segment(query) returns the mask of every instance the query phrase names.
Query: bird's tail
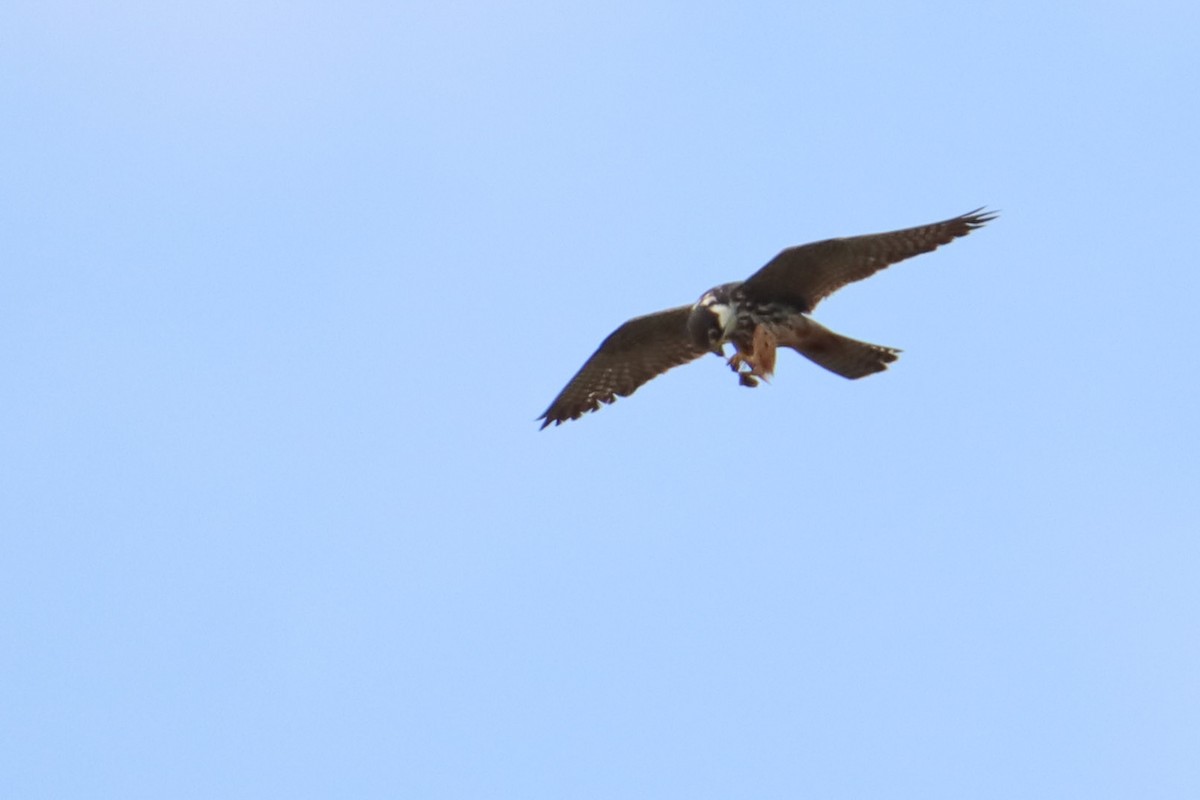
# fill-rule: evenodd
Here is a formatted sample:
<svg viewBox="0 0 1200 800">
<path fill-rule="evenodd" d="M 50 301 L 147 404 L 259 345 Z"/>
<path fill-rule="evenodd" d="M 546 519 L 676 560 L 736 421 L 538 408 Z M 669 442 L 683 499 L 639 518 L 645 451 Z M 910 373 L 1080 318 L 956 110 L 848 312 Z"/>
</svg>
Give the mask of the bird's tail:
<svg viewBox="0 0 1200 800">
<path fill-rule="evenodd" d="M 801 341 L 788 344 L 811 361 L 828 370 L 849 379 L 857 379 L 887 369 L 887 365 L 897 360 L 900 350 L 855 340 L 830 331 L 808 317 L 809 328 Z"/>
</svg>

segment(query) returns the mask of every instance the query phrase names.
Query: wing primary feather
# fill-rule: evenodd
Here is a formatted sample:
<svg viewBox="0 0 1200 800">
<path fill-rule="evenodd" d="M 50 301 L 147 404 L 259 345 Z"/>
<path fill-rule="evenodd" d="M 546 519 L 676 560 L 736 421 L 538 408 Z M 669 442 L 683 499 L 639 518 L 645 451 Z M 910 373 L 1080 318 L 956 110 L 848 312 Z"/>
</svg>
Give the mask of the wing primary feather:
<svg viewBox="0 0 1200 800">
<path fill-rule="evenodd" d="M 785 249 L 742 284 L 742 290 L 749 298 L 762 302 L 784 302 L 810 313 L 819 302 L 847 284 L 864 279 L 895 263 L 935 249 L 969 233 L 996 218 L 998 214 L 982 207 L 953 218 L 935 223 L 882 233 L 825 240 Z"/>
<path fill-rule="evenodd" d="M 672 368 L 696 359 L 708 351 L 696 347 L 687 331 L 687 319 L 692 307 L 687 305 L 631 319 L 620 326 L 606 338 L 538 419 L 542 421 L 541 429 L 574 419 L 632 393 L 648 381 Z"/>
</svg>

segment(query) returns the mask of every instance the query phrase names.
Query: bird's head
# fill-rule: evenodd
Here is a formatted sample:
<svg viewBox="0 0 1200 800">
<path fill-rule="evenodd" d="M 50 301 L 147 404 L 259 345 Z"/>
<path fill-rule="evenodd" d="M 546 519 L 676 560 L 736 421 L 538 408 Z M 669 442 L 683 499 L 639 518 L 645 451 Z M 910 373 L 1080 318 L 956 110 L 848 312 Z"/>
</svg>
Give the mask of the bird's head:
<svg viewBox="0 0 1200 800">
<path fill-rule="evenodd" d="M 704 294 L 692 308 L 688 321 L 689 334 L 697 346 L 723 357 L 723 345 L 736 327 L 736 315 L 729 292 L 723 287 L 719 287 Z"/>
</svg>

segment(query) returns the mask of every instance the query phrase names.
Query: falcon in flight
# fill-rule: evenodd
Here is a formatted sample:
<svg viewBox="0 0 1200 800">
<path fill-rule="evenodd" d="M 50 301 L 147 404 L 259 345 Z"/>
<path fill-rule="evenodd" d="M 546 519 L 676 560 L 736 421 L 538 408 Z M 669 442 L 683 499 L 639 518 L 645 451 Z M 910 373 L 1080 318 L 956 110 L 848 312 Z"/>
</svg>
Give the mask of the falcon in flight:
<svg viewBox="0 0 1200 800">
<path fill-rule="evenodd" d="M 809 317 L 819 302 L 847 284 L 868 277 L 894 263 L 933 250 L 991 221 L 997 214 L 979 209 L 948 220 L 891 232 L 826 240 L 785 249 L 745 281 L 723 284 L 703 293 L 698 302 L 630 319 L 609 335 L 539 418 L 543 428 L 574 419 L 630 394 L 654 377 L 710 352 L 724 358 L 724 344 L 731 343 L 735 351 L 727 362 L 743 386 L 753 387 L 774 373 L 777 346 L 790 347 L 822 367 L 848 379 L 857 379 L 883 370 L 898 357 L 899 350 L 855 340 L 830 331 Z"/>
</svg>

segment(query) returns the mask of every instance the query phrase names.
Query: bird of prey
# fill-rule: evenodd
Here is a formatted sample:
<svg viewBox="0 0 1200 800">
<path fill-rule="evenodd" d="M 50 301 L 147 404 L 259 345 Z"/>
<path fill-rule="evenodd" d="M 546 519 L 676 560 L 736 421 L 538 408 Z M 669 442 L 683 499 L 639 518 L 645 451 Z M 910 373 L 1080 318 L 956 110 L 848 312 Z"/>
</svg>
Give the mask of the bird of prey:
<svg viewBox="0 0 1200 800">
<path fill-rule="evenodd" d="M 833 239 L 787 248 L 746 280 L 719 285 L 704 293 L 696 302 L 628 320 L 607 337 L 540 417 L 544 427 L 574 419 L 630 394 L 652 378 L 710 352 L 724 358 L 724 344 L 731 343 L 736 351 L 727 361 L 743 386 L 753 387 L 774 373 L 777 346 L 790 347 L 827 370 L 853 380 L 884 370 L 899 356 L 897 349 L 854 340 L 828 330 L 809 316 L 819 302 L 845 285 L 863 279 L 899 261 L 931 251 L 991 221 L 997 214 L 980 209 L 944 221 L 885 233 Z"/>
</svg>

